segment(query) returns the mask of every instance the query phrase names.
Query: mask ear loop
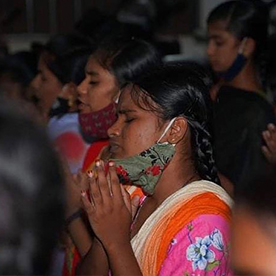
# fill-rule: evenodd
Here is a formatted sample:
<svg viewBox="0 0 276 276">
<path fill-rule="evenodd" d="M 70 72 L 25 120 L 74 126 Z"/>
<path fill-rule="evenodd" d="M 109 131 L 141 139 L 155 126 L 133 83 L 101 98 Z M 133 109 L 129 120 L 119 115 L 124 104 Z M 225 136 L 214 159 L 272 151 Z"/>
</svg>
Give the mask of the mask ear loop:
<svg viewBox="0 0 276 276">
<path fill-rule="evenodd" d="M 244 37 L 239 48 L 238 53 L 239 54 L 243 54 L 243 51 L 248 38 L 249 37 Z"/>
<path fill-rule="evenodd" d="M 160 142 L 162 138 L 166 135 L 167 132 L 170 128 L 176 119 L 178 117 L 176 117 L 172 119 L 167 126 L 164 131 L 161 135 L 157 142 L 158 144 Z M 167 142 L 166 142 L 164 143 L 169 143 Z M 176 145 L 174 144 L 173 144 L 174 146 Z"/>
</svg>

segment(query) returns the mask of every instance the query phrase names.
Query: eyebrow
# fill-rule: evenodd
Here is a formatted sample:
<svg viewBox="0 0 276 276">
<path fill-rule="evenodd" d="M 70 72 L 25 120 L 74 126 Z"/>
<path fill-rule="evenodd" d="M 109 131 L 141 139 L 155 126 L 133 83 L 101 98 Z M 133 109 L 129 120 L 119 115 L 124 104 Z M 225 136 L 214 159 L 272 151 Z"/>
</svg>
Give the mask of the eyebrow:
<svg viewBox="0 0 276 276">
<path fill-rule="evenodd" d="M 210 34 L 209 39 L 222 39 L 222 36 L 220 35 L 211 35 Z"/>
<path fill-rule="evenodd" d="M 90 71 L 86 70 L 86 74 L 92 76 L 100 75 L 98 73 L 94 71 Z"/>
<path fill-rule="evenodd" d="M 120 114 L 134 113 L 138 112 L 135 110 L 127 109 L 123 109 L 121 110 L 117 110 L 117 113 Z"/>
</svg>

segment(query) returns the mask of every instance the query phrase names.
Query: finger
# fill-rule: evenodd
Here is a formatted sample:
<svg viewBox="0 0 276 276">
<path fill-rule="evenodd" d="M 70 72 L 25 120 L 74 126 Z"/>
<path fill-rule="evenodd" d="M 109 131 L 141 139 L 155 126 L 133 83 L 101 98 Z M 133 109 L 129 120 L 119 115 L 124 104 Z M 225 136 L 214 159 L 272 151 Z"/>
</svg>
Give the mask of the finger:
<svg viewBox="0 0 276 276">
<path fill-rule="evenodd" d="M 136 214 L 137 210 L 139 206 L 140 198 L 138 195 L 136 195 L 132 198 L 131 203 L 131 209 L 132 217 L 133 219 Z"/>
<path fill-rule="evenodd" d="M 91 177 L 93 176 L 93 174 L 89 176 L 91 176 L 90 178 L 87 173 L 81 173 L 79 176 L 80 180 L 79 181 L 79 185 L 82 190 L 87 190 L 89 189 L 89 185 Z"/>
<path fill-rule="evenodd" d="M 94 176 L 90 178 L 90 186 L 89 184 L 90 197 L 94 204 L 95 208 L 97 208 L 97 204 L 98 205 L 102 204 L 102 197 L 101 192 L 98 185 L 97 181 Z"/>
<path fill-rule="evenodd" d="M 108 183 L 107 177 L 104 170 L 104 165 L 103 161 L 100 160 L 96 162 L 96 167 L 98 172 L 98 176 L 97 181 L 100 192 L 102 196 L 103 201 L 111 200 L 110 199 L 111 195 Z"/>
<path fill-rule="evenodd" d="M 115 163 L 112 161 L 110 161 L 109 164 L 109 173 L 111 185 L 111 189 L 113 197 L 116 198 L 122 198 L 122 193 L 119 180 L 116 172 Z"/>
<path fill-rule="evenodd" d="M 86 191 L 82 191 L 81 193 L 81 197 L 84 208 L 84 209 L 87 213 L 89 215 L 93 214 L 95 210 L 95 207 L 93 203 L 89 201 L 88 195 L 87 195 Z"/>
<path fill-rule="evenodd" d="M 130 214 L 132 214 L 131 203 L 130 195 L 129 194 L 125 189 L 122 184 L 119 184 L 121 192 L 122 199 Z"/>
<path fill-rule="evenodd" d="M 266 146 L 262 146 L 262 151 L 265 156 L 267 159 L 267 160 L 271 162 L 271 161 L 273 157 L 271 153 L 267 147 Z"/>
<path fill-rule="evenodd" d="M 274 124 L 270 123 L 270 125 L 269 123 L 267 127 L 269 131 L 274 133 L 275 132 L 276 134 L 276 128 Z"/>
<path fill-rule="evenodd" d="M 263 137 L 266 143 L 269 150 L 274 152 L 276 149 L 276 140 L 275 142 L 276 136 L 275 137 L 271 135 L 273 134 L 270 133 L 270 131 L 265 131 L 261 134 L 263 134 Z"/>
<path fill-rule="evenodd" d="M 262 135 L 263 137 L 266 141 L 270 139 L 271 136 L 270 131 L 266 130 L 262 132 Z"/>
</svg>

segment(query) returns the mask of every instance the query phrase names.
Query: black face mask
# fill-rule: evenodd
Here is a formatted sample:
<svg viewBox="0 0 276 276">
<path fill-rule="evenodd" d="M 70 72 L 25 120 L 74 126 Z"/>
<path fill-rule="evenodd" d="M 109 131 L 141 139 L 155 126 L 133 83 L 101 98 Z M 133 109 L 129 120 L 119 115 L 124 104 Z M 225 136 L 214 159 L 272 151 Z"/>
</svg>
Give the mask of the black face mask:
<svg viewBox="0 0 276 276">
<path fill-rule="evenodd" d="M 68 103 L 69 101 L 66 99 L 59 97 L 58 97 L 52 106 L 51 110 L 49 112 L 49 116 L 52 117 L 62 115 L 69 112 L 70 107 Z"/>
<path fill-rule="evenodd" d="M 241 71 L 245 65 L 247 60 L 247 59 L 243 54 L 243 50 L 245 42 L 246 44 L 247 38 L 246 36 L 242 41 L 241 44 L 239 51 L 234 61 L 230 67 L 224 72 L 222 72 L 218 73 L 218 76 L 222 78 L 226 81 L 230 81 L 234 79 Z"/>
<path fill-rule="evenodd" d="M 241 71 L 246 63 L 247 59 L 246 58 L 242 53 L 238 53 L 238 54 L 235 60 L 228 70 L 224 72 L 220 73 L 218 73 L 218 76 L 222 78 L 226 81 L 230 81 L 234 79 Z"/>
</svg>

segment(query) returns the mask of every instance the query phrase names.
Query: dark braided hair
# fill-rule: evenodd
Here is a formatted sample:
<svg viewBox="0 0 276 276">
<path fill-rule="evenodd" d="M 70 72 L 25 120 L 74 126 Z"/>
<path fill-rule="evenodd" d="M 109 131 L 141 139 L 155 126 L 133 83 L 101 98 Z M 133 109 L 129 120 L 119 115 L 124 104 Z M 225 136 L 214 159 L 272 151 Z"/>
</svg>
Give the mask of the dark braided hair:
<svg viewBox="0 0 276 276">
<path fill-rule="evenodd" d="M 191 143 L 195 167 L 201 178 L 220 184 L 213 156 L 213 152 L 211 140 L 211 136 L 209 130 L 209 120 L 211 113 L 211 102 L 209 94 L 210 78 L 202 67 L 196 63 L 186 62 L 179 65 L 165 65 L 146 75 L 141 79 L 134 82 L 134 88 L 131 93 L 132 98 L 139 106 L 146 106 L 147 110 L 153 111 L 163 120 L 170 120 L 176 117 L 184 117 L 187 121 L 190 128 L 191 136 Z M 153 104 L 150 103 L 149 99 L 153 100 Z"/>
<path fill-rule="evenodd" d="M 242 0 L 240 1 L 231 1 L 225 2 L 219 5 L 213 10 L 211 12 L 207 20 L 207 25 L 219 21 L 225 21 L 227 25 L 225 29 L 241 41 L 246 37 L 252 38 L 256 42 L 256 47 L 253 58 L 254 64 L 264 91 L 267 87 L 267 54 L 266 56 L 267 48 L 268 33 L 269 11 L 269 5 L 259 0 Z"/>
</svg>

